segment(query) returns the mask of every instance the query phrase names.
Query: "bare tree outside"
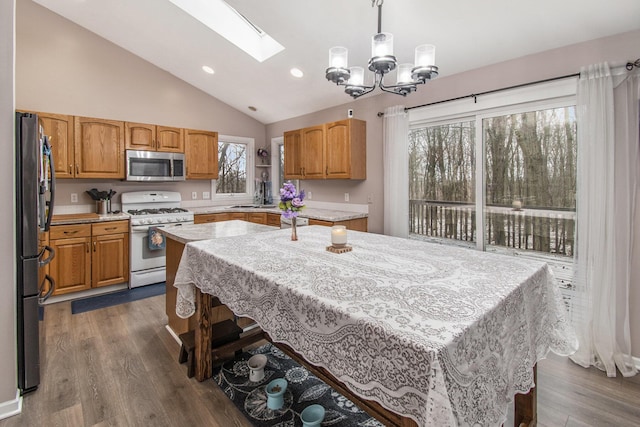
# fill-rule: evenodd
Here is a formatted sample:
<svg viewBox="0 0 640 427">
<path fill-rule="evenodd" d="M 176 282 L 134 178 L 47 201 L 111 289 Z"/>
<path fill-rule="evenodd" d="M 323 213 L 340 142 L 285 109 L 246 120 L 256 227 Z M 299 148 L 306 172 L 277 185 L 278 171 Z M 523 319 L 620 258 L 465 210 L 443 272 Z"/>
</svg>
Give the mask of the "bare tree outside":
<svg viewBox="0 0 640 427">
<path fill-rule="evenodd" d="M 487 244 L 570 256 L 573 254 L 576 196 L 576 133 L 575 106 L 489 117 L 481 121 L 485 157 L 484 161 L 485 191 L 484 209 L 485 221 L 484 237 Z M 475 183 L 475 120 L 420 128 L 410 131 L 409 165 L 410 183 L 410 232 L 417 234 L 467 241 L 476 241 Z"/>
<path fill-rule="evenodd" d="M 216 193 L 245 193 L 247 186 L 247 173 L 246 148 L 246 144 L 231 143 L 219 141 L 218 145 L 218 179 L 216 185 Z"/>
</svg>

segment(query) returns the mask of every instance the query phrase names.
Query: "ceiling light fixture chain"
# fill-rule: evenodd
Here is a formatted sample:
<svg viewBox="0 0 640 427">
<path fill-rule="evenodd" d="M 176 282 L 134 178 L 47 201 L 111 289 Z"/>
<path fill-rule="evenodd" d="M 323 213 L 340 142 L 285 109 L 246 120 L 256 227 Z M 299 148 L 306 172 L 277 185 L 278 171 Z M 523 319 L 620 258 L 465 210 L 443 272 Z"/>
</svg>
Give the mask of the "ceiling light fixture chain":
<svg viewBox="0 0 640 427">
<path fill-rule="evenodd" d="M 326 70 L 326 78 L 337 85 L 345 87 L 345 92 L 355 99 L 374 90 L 376 86 L 383 91 L 404 96 L 416 90 L 418 84 L 423 84 L 438 76 L 438 68 L 435 64 L 435 45 L 421 45 L 415 48 L 415 64 L 398 64 L 397 60 L 393 53 L 393 35 L 389 33 L 383 33 L 381 28 L 383 0 L 372 0 L 372 7 L 378 7 L 378 31 L 372 38 L 372 56 L 369 60 L 368 69 L 374 73 L 373 85 L 364 85 L 364 69 L 360 67 L 347 67 L 348 49 L 340 46 L 331 48 L 329 54 L 329 66 Z M 396 85 L 384 85 L 384 76 L 398 67 Z"/>
</svg>

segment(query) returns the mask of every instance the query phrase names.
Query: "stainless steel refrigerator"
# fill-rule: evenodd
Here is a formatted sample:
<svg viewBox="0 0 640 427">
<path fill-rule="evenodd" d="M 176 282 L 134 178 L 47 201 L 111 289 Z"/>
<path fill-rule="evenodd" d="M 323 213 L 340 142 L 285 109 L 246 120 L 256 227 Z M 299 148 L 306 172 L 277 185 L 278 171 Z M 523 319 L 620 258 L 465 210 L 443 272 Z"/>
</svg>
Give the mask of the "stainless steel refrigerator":
<svg viewBox="0 0 640 427">
<path fill-rule="evenodd" d="M 16 206 L 17 284 L 18 386 L 22 394 L 35 390 L 40 383 L 39 330 L 39 307 L 43 301 L 51 295 L 55 287 L 53 279 L 44 273 L 44 268 L 54 257 L 54 251 L 44 243 L 44 233 L 48 231 L 52 216 L 55 194 L 55 178 L 49 138 L 45 136 L 37 115 L 28 113 L 16 113 Z"/>
</svg>

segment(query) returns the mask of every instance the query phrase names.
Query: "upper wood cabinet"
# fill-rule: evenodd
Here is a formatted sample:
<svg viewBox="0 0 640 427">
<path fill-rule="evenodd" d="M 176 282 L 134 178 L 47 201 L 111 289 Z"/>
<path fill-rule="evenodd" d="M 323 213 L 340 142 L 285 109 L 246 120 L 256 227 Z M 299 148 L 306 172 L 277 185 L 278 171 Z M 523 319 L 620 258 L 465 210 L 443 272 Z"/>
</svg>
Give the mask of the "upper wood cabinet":
<svg viewBox="0 0 640 427">
<path fill-rule="evenodd" d="M 218 132 L 192 130 L 185 130 L 186 179 L 218 179 Z"/>
<path fill-rule="evenodd" d="M 73 116 L 38 112 L 37 114 L 43 127 L 45 135 L 49 136 L 52 149 L 56 178 L 73 178 L 75 174 L 74 135 L 74 131 Z"/>
<path fill-rule="evenodd" d="M 301 136 L 301 130 L 296 130 L 292 131 L 284 132 L 284 177 L 287 179 L 304 179 L 303 170 L 302 143 Z"/>
<path fill-rule="evenodd" d="M 320 179 L 324 177 L 325 129 L 324 125 L 320 125 L 302 129 L 301 134 L 303 159 L 303 173 L 304 179 Z"/>
<path fill-rule="evenodd" d="M 124 136 L 125 130 L 124 122 L 102 119 L 82 117 L 74 117 L 75 177 L 80 178 L 102 178 L 125 179 L 125 157 L 125 140 Z"/>
<path fill-rule="evenodd" d="M 325 177 L 329 179 L 366 179 L 366 122 L 361 120 L 348 119 L 325 124 L 326 140 L 324 157 L 325 161 Z"/>
<path fill-rule="evenodd" d="M 163 126 L 139 123 L 125 122 L 125 135 L 126 149 L 166 152 L 171 152 L 184 153 L 184 130 L 180 128 L 169 127 Z"/>
<path fill-rule="evenodd" d="M 347 119 L 284 133 L 284 179 L 366 179 L 366 121 L 351 119 Z"/>
</svg>

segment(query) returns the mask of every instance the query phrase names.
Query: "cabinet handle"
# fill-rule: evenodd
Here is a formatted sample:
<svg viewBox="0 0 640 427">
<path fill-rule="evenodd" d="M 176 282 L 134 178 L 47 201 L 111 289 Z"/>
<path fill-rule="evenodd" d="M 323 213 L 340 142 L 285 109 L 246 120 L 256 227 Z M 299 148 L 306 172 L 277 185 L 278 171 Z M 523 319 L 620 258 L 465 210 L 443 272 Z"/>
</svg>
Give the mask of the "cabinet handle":
<svg viewBox="0 0 640 427">
<path fill-rule="evenodd" d="M 76 166 L 76 175 L 80 174 L 79 173 L 79 168 L 78 164 L 74 165 Z"/>
<path fill-rule="evenodd" d="M 325 175 L 328 176 L 328 166 L 326 166 Z"/>
<path fill-rule="evenodd" d="M 106 227 L 105 230 L 106 231 L 114 230 L 118 228 L 116 227 Z"/>
<path fill-rule="evenodd" d="M 69 165 L 69 174 L 71 175 L 73 172 L 73 165 Z"/>
<path fill-rule="evenodd" d="M 94 241 L 93 244 L 93 251 L 96 252 L 96 243 L 98 242 Z"/>
<path fill-rule="evenodd" d="M 75 234 L 79 231 L 77 230 L 73 230 L 75 231 L 64 231 L 64 234 Z"/>
</svg>

